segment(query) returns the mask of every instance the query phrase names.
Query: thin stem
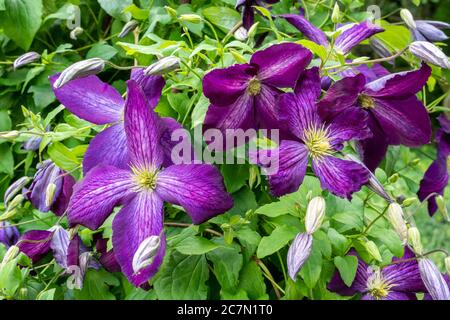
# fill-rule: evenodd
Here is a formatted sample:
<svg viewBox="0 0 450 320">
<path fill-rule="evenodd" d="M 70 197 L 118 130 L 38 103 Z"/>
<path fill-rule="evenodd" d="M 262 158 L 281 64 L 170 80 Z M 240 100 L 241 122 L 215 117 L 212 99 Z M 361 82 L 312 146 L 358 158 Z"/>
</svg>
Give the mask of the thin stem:
<svg viewBox="0 0 450 320">
<path fill-rule="evenodd" d="M 136 68 L 145 68 L 145 66 L 134 65 L 132 66 L 119 66 L 109 61 L 105 61 L 105 63 L 111 67 L 112 67 L 119 70 L 130 70 Z"/>
<path fill-rule="evenodd" d="M 280 290 L 283 294 L 285 294 L 284 290 L 276 283 L 272 275 L 266 265 L 259 259 L 255 257 L 253 257 L 255 262 L 258 264 L 261 269 L 262 269 L 263 273 L 266 277 L 271 283 L 274 289 L 274 291 L 279 301 L 281 298 Z"/>
<path fill-rule="evenodd" d="M 186 228 L 192 226 L 192 224 L 185 223 L 171 222 L 164 222 L 164 225 L 168 226 L 177 227 L 181 227 Z M 224 235 L 212 229 L 206 228 L 204 231 L 217 236 L 220 237 L 221 237 Z"/>
</svg>

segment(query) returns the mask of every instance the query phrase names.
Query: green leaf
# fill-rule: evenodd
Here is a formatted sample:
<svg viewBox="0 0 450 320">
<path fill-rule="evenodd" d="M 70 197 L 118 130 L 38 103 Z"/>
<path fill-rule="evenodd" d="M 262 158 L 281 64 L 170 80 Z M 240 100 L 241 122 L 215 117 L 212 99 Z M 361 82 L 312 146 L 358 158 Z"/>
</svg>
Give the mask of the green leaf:
<svg viewBox="0 0 450 320">
<path fill-rule="evenodd" d="M 331 243 L 334 251 L 336 255 L 343 255 L 348 246 L 348 242 L 347 238 L 339 233 L 334 229 L 333 228 L 329 228 L 328 232 L 328 236 L 329 240 Z"/>
<path fill-rule="evenodd" d="M 146 20 L 149 16 L 150 13 L 149 10 L 145 10 L 138 7 L 134 4 L 133 4 L 125 8 L 124 12 L 128 12 L 131 13 L 132 17 L 137 20 Z"/>
<path fill-rule="evenodd" d="M 89 269 L 86 274 L 83 284 L 83 288 L 80 290 L 74 290 L 74 294 L 76 299 L 83 300 L 114 300 L 116 299 L 113 293 L 110 292 L 110 286 L 119 286 L 120 283 L 119 280 L 110 273 L 103 269 L 97 270 Z"/>
<path fill-rule="evenodd" d="M 124 21 L 130 20 L 129 19 L 131 15 L 130 13 L 124 13 L 125 8 L 126 8 L 133 4 L 133 0 L 97 0 L 103 10 L 104 10 L 111 16 L 115 18 Z"/>
<path fill-rule="evenodd" d="M 36 298 L 38 300 L 54 300 L 54 296 L 55 294 L 56 288 L 55 288 L 40 292 Z"/>
<path fill-rule="evenodd" d="M 244 257 L 248 260 L 254 255 L 261 240 L 261 237 L 258 232 L 255 231 L 247 227 L 243 227 L 239 229 L 234 231 L 235 234 L 242 246 L 243 250 Z"/>
<path fill-rule="evenodd" d="M 381 228 L 372 228 L 369 233 L 369 236 L 375 238 L 379 241 L 385 244 L 388 249 L 396 256 L 399 257 L 403 256 L 404 248 L 404 247 L 400 238 L 399 237 L 393 230 Z"/>
<path fill-rule="evenodd" d="M 219 247 L 218 245 L 205 238 L 196 236 L 190 237 L 185 239 L 175 246 L 175 249 L 181 253 L 187 255 L 200 255 L 211 251 Z"/>
<path fill-rule="evenodd" d="M 10 261 L 3 266 L 0 270 L 0 291 L 8 297 L 13 297 L 15 293 L 19 287 L 22 281 L 22 274 L 17 264 L 17 258 Z"/>
<path fill-rule="evenodd" d="M 347 286 L 350 287 L 355 277 L 358 265 L 358 260 L 355 256 L 349 255 L 343 257 L 339 256 L 338 256 L 334 258 L 334 263 L 338 270 L 342 279 Z"/>
<path fill-rule="evenodd" d="M 0 11 L 0 27 L 3 28 L 4 33 L 23 49 L 28 50 L 33 40 L 36 33 L 41 25 L 43 8 L 42 4 L 42 0 L 4 0 L 5 10 Z"/>
<path fill-rule="evenodd" d="M 74 169 L 82 163 L 77 157 L 72 150 L 68 148 L 63 144 L 59 142 L 53 142 L 48 148 L 48 153 L 50 157 L 55 163 L 59 167 L 65 170 L 70 171 Z"/>
<path fill-rule="evenodd" d="M 222 246 L 206 255 L 208 260 L 212 261 L 214 268 L 214 273 L 218 281 L 223 289 L 229 292 L 235 292 L 239 277 L 239 273 L 242 267 L 243 263 L 243 258 L 241 253 L 239 249 L 232 246 Z"/>
<path fill-rule="evenodd" d="M 199 125 L 203 124 L 209 104 L 210 104 L 208 99 L 207 99 L 203 94 L 197 102 L 192 112 L 191 117 L 191 128 L 193 128 Z"/>
<path fill-rule="evenodd" d="M 382 19 L 381 26 L 386 30 L 374 36 L 384 44 L 394 53 L 399 51 L 403 49 L 410 44 L 412 38 L 410 33 L 408 29 L 404 26 L 397 25 L 393 25 L 383 20 Z"/>
<path fill-rule="evenodd" d="M 316 284 L 320 277 L 322 269 L 322 256 L 320 250 L 313 240 L 313 246 L 310 255 L 298 274 L 303 278 L 303 279 L 307 287 L 313 289 L 316 285 Z"/>
<path fill-rule="evenodd" d="M 157 278 L 154 283 L 154 288 L 159 299 L 165 300 L 183 300 L 187 299 L 198 300 L 203 300 L 207 298 L 208 288 L 205 282 L 208 280 L 209 276 L 208 264 L 204 255 L 186 256 L 173 251 L 168 262 L 164 264 L 158 274 Z"/>
<path fill-rule="evenodd" d="M 264 236 L 261 240 L 257 250 L 257 258 L 263 258 L 274 253 L 283 247 L 291 240 L 295 237 L 298 232 L 299 232 L 297 228 L 291 226 L 285 225 L 281 225 L 283 226 L 276 227 L 269 236 Z"/>
<path fill-rule="evenodd" d="M 297 43 L 305 47 L 311 51 L 319 57 L 322 61 L 326 61 L 327 59 L 327 51 L 325 47 L 318 44 L 312 41 L 306 39 L 302 39 L 302 40 L 297 41 Z"/>
<path fill-rule="evenodd" d="M 88 59 L 96 57 L 99 58 L 106 60 L 110 60 L 112 58 L 117 54 L 118 50 L 115 48 L 109 45 L 102 43 L 97 43 L 87 52 L 86 57 Z"/>
<path fill-rule="evenodd" d="M 261 270 L 258 266 L 255 261 L 251 260 L 241 269 L 239 284 L 238 289 L 244 290 L 247 294 L 249 299 L 268 299 L 268 295 L 266 293 L 266 286 L 264 281 L 264 277 Z"/>
<path fill-rule="evenodd" d="M 209 7 L 202 11 L 203 15 L 213 24 L 223 31 L 227 32 L 231 29 L 240 21 L 241 17 L 239 13 L 235 10 L 228 7 Z"/>
<path fill-rule="evenodd" d="M 11 148 L 8 143 L 3 143 L 1 144 L 0 145 L 0 156 L 1 154 L 0 161 L 0 171 L 9 175 L 12 176 L 14 175 L 14 161 L 12 152 Z"/>
</svg>

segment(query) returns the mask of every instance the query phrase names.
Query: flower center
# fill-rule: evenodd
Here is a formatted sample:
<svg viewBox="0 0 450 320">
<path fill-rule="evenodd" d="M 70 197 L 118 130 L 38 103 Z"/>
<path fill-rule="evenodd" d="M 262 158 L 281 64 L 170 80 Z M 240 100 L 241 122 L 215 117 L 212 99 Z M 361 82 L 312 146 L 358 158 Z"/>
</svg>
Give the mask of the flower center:
<svg viewBox="0 0 450 320">
<path fill-rule="evenodd" d="M 158 170 L 142 168 L 137 166 L 132 166 L 131 169 L 133 173 L 133 179 L 136 184 L 135 192 L 136 191 L 141 191 L 145 190 L 148 191 L 152 191 L 156 188 L 156 184 L 157 180 Z"/>
<path fill-rule="evenodd" d="M 259 94 L 261 90 L 261 82 L 255 77 L 254 77 L 249 81 L 247 90 L 248 92 L 251 96 L 255 96 Z"/>
<path fill-rule="evenodd" d="M 379 300 L 383 299 L 388 296 L 389 293 L 392 286 L 390 283 L 385 280 L 380 270 L 375 270 L 375 272 L 368 278 L 367 283 L 367 290 L 368 292 L 374 299 Z"/>
<path fill-rule="evenodd" d="M 314 158 L 320 158 L 324 156 L 328 155 L 332 153 L 332 148 L 329 140 L 328 133 L 327 129 L 323 127 L 317 128 L 314 127 L 307 130 L 304 134 L 304 142 L 310 154 Z"/>
<path fill-rule="evenodd" d="M 374 108 L 375 104 L 374 105 L 374 100 L 372 97 L 362 94 L 358 96 L 358 101 L 360 105 L 363 109 L 370 109 Z"/>
</svg>

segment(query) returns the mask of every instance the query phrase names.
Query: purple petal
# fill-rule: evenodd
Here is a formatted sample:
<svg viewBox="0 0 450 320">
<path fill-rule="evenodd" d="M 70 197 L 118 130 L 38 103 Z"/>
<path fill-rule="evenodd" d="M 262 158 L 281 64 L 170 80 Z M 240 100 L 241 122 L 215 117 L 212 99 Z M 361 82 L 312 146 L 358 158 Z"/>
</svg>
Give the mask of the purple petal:
<svg viewBox="0 0 450 320">
<path fill-rule="evenodd" d="M 343 142 L 348 141 L 354 139 L 359 140 L 367 138 L 372 135 L 368 126 L 367 125 L 367 120 L 368 116 L 366 111 L 355 108 L 349 108 L 341 113 L 335 117 L 329 126 L 329 133 L 332 144 L 335 150 L 340 150 L 343 146 Z"/>
<path fill-rule="evenodd" d="M 384 158 L 386 154 L 388 147 L 387 137 L 382 130 L 377 121 L 371 113 L 367 113 L 368 115 L 367 120 L 368 126 L 372 134 L 372 137 L 362 140 L 358 141 L 357 147 L 363 161 L 370 171 L 374 171 L 379 165 Z"/>
<path fill-rule="evenodd" d="M 445 133 L 450 134 L 450 119 L 446 119 L 448 118 L 444 115 L 446 114 L 441 114 L 438 118 L 438 120 L 442 129 Z"/>
<path fill-rule="evenodd" d="M 382 300 L 416 300 L 416 299 L 415 295 L 402 292 L 392 291 L 390 291 L 386 297 Z"/>
<path fill-rule="evenodd" d="M 390 74 L 389 71 L 379 64 L 375 63 L 372 67 L 368 67 L 367 65 L 361 65 L 355 68 L 366 77 L 366 81 L 367 83 L 371 82 L 388 75 Z"/>
<path fill-rule="evenodd" d="M 20 234 L 16 226 L 11 226 L 9 222 L 5 221 L 0 221 L 0 243 L 4 244 L 7 248 L 8 248 L 13 245 L 17 242 L 20 236 Z"/>
<path fill-rule="evenodd" d="M 376 34 L 384 31 L 384 29 L 374 24 L 367 20 L 363 22 L 359 23 L 348 29 L 343 32 L 336 39 L 334 48 L 344 54 L 348 53 L 354 46 Z"/>
<path fill-rule="evenodd" d="M 297 82 L 294 93 L 298 95 L 303 96 L 303 100 L 308 101 L 312 103 L 317 101 L 321 94 L 321 80 L 319 71 L 319 67 L 312 67 L 312 68 L 305 70 L 301 75 Z"/>
<path fill-rule="evenodd" d="M 114 167 L 101 165 L 94 168 L 87 174 L 83 180 L 74 186 L 74 192 L 69 204 L 68 213 L 68 219 L 71 226 L 80 224 L 94 230 L 98 229 L 103 223 L 106 218 L 110 215 L 114 207 L 122 203 L 121 201 L 134 193 L 131 190 L 134 185 L 129 171 L 118 169 Z"/>
<path fill-rule="evenodd" d="M 180 141 L 190 141 L 190 135 L 188 131 L 184 130 L 183 126 L 174 119 L 169 117 L 161 118 L 163 128 L 163 132 L 161 138 L 160 143 L 164 153 L 164 159 L 163 166 L 167 167 L 173 164 L 172 158 L 172 149 L 180 143 Z M 194 150 L 191 147 L 191 155 L 186 157 L 182 154 L 183 163 L 191 163 L 195 158 Z M 179 140 L 172 141 L 172 135 L 174 131 L 181 132 L 182 138 Z"/>
<path fill-rule="evenodd" d="M 425 173 L 420 183 L 420 187 L 417 193 L 420 201 L 424 201 L 428 196 L 428 211 L 431 216 L 436 212 L 437 208 L 436 200 L 435 199 L 436 195 L 429 196 L 434 193 L 438 194 L 443 195 L 445 189 L 449 181 L 449 177 L 447 167 L 447 160 L 445 156 L 438 155 L 437 159 L 432 162 L 432 163 Z"/>
<path fill-rule="evenodd" d="M 137 84 L 133 80 L 129 80 L 127 97 L 125 108 L 124 125 L 127 138 L 127 144 L 131 160 L 134 165 L 142 166 L 144 168 L 158 168 L 163 162 L 164 157 L 163 150 L 160 145 L 160 141 L 162 133 L 161 122 L 158 116 L 150 107 L 145 97 L 143 92 Z"/>
<path fill-rule="evenodd" d="M 415 20 L 416 25 L 416 29 L 427 41 L 432 42 L 441 42 L 447 40 L 448 38 L 446 34 L 435 26 L 427 22 L 423 21 L 419 21 Z M 447 28 L 450 27 L 447 23 Z"/>
<path fill-rule="evenodd" d="M 55 193 L 55 198 L 54 202 L 51 207 L 52 212 L 53 212 L 58 216 L 62 216 L 66 210 L 68 206 L 73 190 L 73 185 L 74 187 L 76 181 L 75 180 L 70 174 L 66 173 L 64 173 L 64 175 L 62 179 L 62 183 L 61 190 L 58 195 L 57 197 Z"/>
<path fill-rule="evenodd" d="M 99 260 L 103 267 L 109 272 L 120 272 L 121 268 L 116 259 L 113 249 L 108 251 L 107 249 L 107 245 L 108 239 L 99 239 L 96 243 L 96 249 L 99 254 L 100 252 L 100 255 Z"/>
<path fill-rule="evenodd" d="M 154 108 L 158 103 L 161 96 L 162 90 L 165 84 L 165 79 L 161 76 L 144 76 L 144 68 L 132 68 L 131 75 L 130 79 L 135 81 L 139 85 L 143 91 L 151 107 Z"/>
<path fill-rule="evenodd" d="M 422 23 L 426 23 L 440 29 L 450 29 L 450 24 L 442 21 L 428 20 L 415 20 L 416 24 L 418 23 L 416 22 Z"/>
<path fill-rule="evenodd" d="M 114 88 L 108 84 L 103 82 L 96 76 L 90 76 L 73 80 L 62 87 L 57 89 L 52 86 L 59 77 L 59 73 L 50 77 L 50 81 L 56 98 L 71 112 L 82 119 L 86 120 L 95 124 L 105 124 L 114 122 L 120 120 L 123 109 L 124 102 L 120 93 Z"/>
<path fill-rule="evenodd" d="M 306 171 L 308 163 L 308 151 L 304 144 L 295 141 L 283 140 L 278 149 L 264 150 L 260 150 L 258 153 L 258 164 L 264 168 L 267 167 L 273 168 L 276 170 L 272 175 L 269 171 L 267 172 L 271 193 L 277 197 L 297 191 L 303 181 Z"/>
<path fill-rule="evenodd" d="M 293 43 L 283 43 L 281 44 L 273 45 L 264 50 L 258 51 L 253 55 L 250 61 L 251 64 L 257 67 L 258 71 L 257 77 L 263 83 L 282 88 L 294 88 L 296 82 L 300 75 L 312 60 L 312 53 L 307 49 L 300 45 Z"/>
<path fill-rule="evenodd" d="M 309 257 L 311 252 L 313 239 L 312 235 L 305 233 L 299 233 L 294 240 L 289 248 L 287 256 L 287 260 L 288 272 L 291 279 L 295 281 L 298 273 L 302 267 Z"/>
<path fill-rule="evenodd" d="M 53 230 L 53 235 L 50 244 L 50 246 L 53 252 L 53 255 L 56 261 L 61 267 L 65 268 L 68 266 L 67 261 L 68 250 L 69 242 L 69 233 L 65 229 L 60 226 L 55 226 L 50 230 Z"/>
<path fill-rule="evenodd" d="M 355 251 L 349 251 L 349 255 L 355 255 L 358 259 L 358 265 L 355 278 L 351 286 L 349 287 L 345 284 L 341 277 L 339 272 L 336 270 L 333 277 L 327 286 L 328 290 L 339 293 L 340 295 L 349 296 L 353 295 L 359 292 L 364 293 L 366 290 L 366 283 L 372 272 L 365 262 L 361 260 L 358 256 Z"/>
<path fill-rule="evenodd" d="M 194 164 L 190 165 L 182 164 L 171 166 L 158 174 L 156 191 L 164 201 L 183 206 L 187 213 L 191 216 L 192 220 L 195 224 L 201 223 L 216 215 L 223 213 L 233 206 L 233 201 L 230 195 L 226 192 L 221 174 L 216 167 L 208 164 Z"/>
<path fill-rule="evenodd" d="M 242 12 L 243 24 L 244 28 L 248 30 L 250 29 L 254 22 L 254 13 L 253 8 L 249 5 L 245 4 L 245 5 Z"/>
<path fill-rule="evenodd" d="M 326 156 L 320 159 L 313 159 L 313 170 L 320 180 L 322 189 L 327 189 L 332 193 L 340 197 L 345 197 L 350 200 L 352 193 L 360 190 L 362 186 L 368 182 L 369 174 L 367 170 L 361 165 L 353 161 L 345 160 L 330 156 Z"/>
<path fill-rule="evenodd" d="M 111 165 L 123 169 L 128 168 L 129 162 L 129 157 L 124 126 L 122 122 L 120 122 L 104 130 L 96 135 L 90 142 L 83 159 L 83 173 L 85 174 L 96 166 L 101 164 L 106 165 Z"/>
<path fill-rule="evenodd" d="M 415 94 L 421 90 L 427 81 L 431 73 L 431 68 L 425 64 L 422 64 L 421 68 L 417 70 L 397 73 L 387 75 L 379 79 L 366 84 L 364 93 L 370 96 L 379 98 L 384 97 L 397 99 L 403 97 L 409 97 Z"/>
<path fill-rule="evenodd" d="M 19 250 L 28 256 L 34 263 L 38 261 L 47 254 L 51 250 L 50 246 L 53 234 L 53 232 L 42 230 L 32 230 L 24 233 L 17 244 Z"/>
<path fill-rule="evenodd" d="M 113 237 L 112 237 L 115 256 L 121 267 L 122 271 L 135 286 L 140 286 L 148 281 L 157 271 L 163 259 L 165 252 L 165 240 L 162 234 L 163 230 L 163 202 L 155 192 L 141 192 L 134 199 L 125 205 L 115 217 L 113 223 Z M 135 254 L 141 243 L 150 236 L 162 236 L 161 245 L 152 263 L 148 266 L 135 273 L 133 269 L 132 261 Z"/>
<path fill-rule="evenodd" d="M 203 81 L 203 92 L 213 105 L 224 107 L 234 103 L 247 91 L 248 83 L 252 77 L 256 75 L 256 71 L 255 68 L 247 64 L 237 64 L 224 69 L 217 69 L 213 70 L 204 76 Z"/>
<path fill-rule="evenodd" d="M 278 116 L 277 103 L 277 97 L 280 95 L 281 91 L 273 87 L 265 85 L 261 85 L 261 90 L 259 94 L 255 96 L 254 101 L 255 107 L 257 111 L 256 116 L 259 124 L 258 128 L 273 129 L 279 128 Z"/>
<path fill-rule="evenodd" d="M 335 83 L 330 87 L 325 96 L 318 104 L 318 111 L 321 117 L 325 120 L 333 118 L 347 108 L 355 106 L 357 102 L 359 94 L 363 89 L 365 82 L 365 78 L 361 73 L 353 77 L 347 77 L 340 80 Z"/>
<path fill-rule="evenodd" d="M 389 99 L 385 98 L 381 99 L 374 99 L 375 107 L 370 109 L 388 138 L 388 142 L 395 145 L 402 144 L 407 146 L 414 147 L 429 143 L 432 134 L 430 118 L 425 107 L 414 95 L 408 98 L 394 99 Z"/>
<path fill-rule="evenodd" d="M 325 34 L 322 30 L 318 28 L 306 19 L 303 15 L 299 14 L 283 14 L 278 16 L 283 18 L 292 25 L 300 31 L 305 37 L 314 42 L 320 45 L 327 47 L 329 43 Z"/>
</svg>

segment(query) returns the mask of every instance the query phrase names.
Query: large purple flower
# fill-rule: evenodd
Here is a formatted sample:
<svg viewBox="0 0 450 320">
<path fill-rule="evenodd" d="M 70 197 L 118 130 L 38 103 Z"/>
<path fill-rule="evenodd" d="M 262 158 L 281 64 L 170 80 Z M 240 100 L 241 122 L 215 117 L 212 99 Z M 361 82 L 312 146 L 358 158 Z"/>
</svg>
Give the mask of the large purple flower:
<svg viewBox="0 0 450 320">
<path fill-rule="evenodd" d="M 353 251 L 348 254 L 357 256 L 358 260 L 358 265 L 355 279 L 349 288 L 344 282 L 337 270 L 332 279 L 328 285 L 329 290 L 345 296 L 351 296 L 360 293 L 363 300 L 416 300 L 415 292 L 426 292 L 426 289 L 421 278 L 417 262 L 415 259 L 403 262 L 397 262 L 400 260 L 405 260 L 414 258 L 414 253 L 405 247 L 405 255 L 400 259 L 394 258 L 392 264 L 380 269 L 369 266 Z"/>
<path fill-rule="evenodd" d="M 449 178 L 447 166 L 447 160 L 450 153 L 450 121 L 443 113 L 438 119 L 441 125 L 441 129 L 438 130 L 436 134 L 436 141 L 438 145 L 437 156 L 425 173 L 423 178 L 420 183 L 420 187 L 418 192 L 418 196 L 421 201 L 428 200 L 428 210 L 430 215 L 432 215 L 436 212 L 437 208 L 436 200 L 435 199 L 437 195 L 443 195 L 446 186 L 447 186 Z"/>
<path fill-rule="evenodd" d="M 334 49 L 342 54 L 346 54 L 351 51 L 351 49 L 361 42 L 376 34 L 384 31 L 384 29 L 368 21 L 364 21 L 353 25 L 349 28 L 344 30 L 335 40 L 334 45 Z M 322 46 L 328 47 L 330 44 L 325 33 L 306 19 L 303 14 L 303 10 L 301 10 L 300 14 L 283 14 L 278 16 L 285 19 L 302 33 L 308 39 Z"/>
<path fill-rule="evenodd" d="M 278 88 L 293 88 L 299 76 L 312 59 L 311 52 L 298 44 L 290 43 L 276 44 L 264 50 L 255 53 L 252 57 L 249 64 L 237 64 L 224 69 L 217 69 L 210 72 L 203 78 L 203 88 L 205 96 L 209 98 L 211 104 L 208 109 L 204 123 L 203 129 L 216 128 L 225 132 L 226 129 L 279 129 L 278 114 L 276 99 L 281 92 Z"/>
<path fill-rule="evenodd" d="M 274 4 L 280 1 L 278 0 L 237 0 L 236 3 L 236 9 L 239 10 L 242 8 L 242 15 L 243 25 L 245 29 L 249 30 L 252 25 L 253 25 L 254 21 L 254 10 L 251 6 L 263 6 L 264 4 L 265 3 L 270 4 Z"/>
<path fill-rule="evenodd" d="M 319 114 L 327 120 L 347 110 L 363 110 L 367 115 L 367 121 L 373 136 L 359 143 L 363 160 L 370 170 L 374 170 L 383 159 L 389 145 L 405 145 L 411 147 L 416 147 L 428 143 L 431 137 L 431 124 L 427 111 L 422 102 L 417 99 L 416 93 L 421 90 L 430 75 L 431 69 L 424 63 L 419 70 L 390 74 L 368 83 L 362 73 L 352 77 L 347 77 L 337 82 L 331 86 L 326 95 L 319 103 Z"/>
<path fill-rule="evenodd" d="M 115 166 L 119 168 L 127 168 L 129 161 L 129 157 L 126 145 L 126 139 L 123 124 L 123 116 L 125 101 L 117 90 L 108 84 L 103 82 L 96 76 L 89 76 L 71 81 L 59 89 L 52 87 L 57 98 L 67 109 L 80 118 L 99 125 L 110 124 L 108 128 L 99 133 L 90 143 L 83 160 L 83 172 L 87 173 L 92 168 L 101 163 Z M 141 86 L 149 102 L 149 107 L 154 108 L 158 102 L 165 83 L 161 76 L 145 76 L 142 69 L 132 69 L 131 78 Z M 165 149 L 165 165 L 171 164 L 170 155 L 172 146 L 177 143 L 170 140 L 171 132 L 183 127 L 171 118 L 161 118 L 165 133 L 162 137 Z M 52 86 L 58 78 L 59 74 L 50 77 Z"/>
<path fill-rule="evenodd" d="M 130 156 L 130 166 L 124 169 L 109 165 L 99 165 L 90 170 L 83 180 L 77 184 L 68 209 L 68 218 L 71 225 L 80 224 L 94 230 L 100 227 L 116 206 L 124 205 L 113 220 L 113 234 L 112 238 L 115 256 L 123 272 L 134 285 L 139 286 L 143 284 L 157 271 L 165 252 L 165 237 L 163 231 L 163 205 L 164 201 L 182 206 L 191 217 L 194 223 L 200 223 L 232 207 L 232 198 L 226 193 L 220 173 L 214 166 L 205 164 L 190 164 L 172 165 L 164 168 L 164 151 L 160 141 L 163 130 L 162 124 L 156 114 L 151 108 L 142 90 L 135 81 L 129 80 L 124 116 L 124 122 L 126 141 Z"/>
<path fill-rule="evenodd" d="M 302 182 L 306 172 L 309 157 L 312 159 L 312 169 L 320 179 L 322 188 L 328 190 L 337 196 L 351 198 L 352 193 L 358 191 L 368 180 L 368 172 L 363 166 L 353 161 L 345 160 L 336 157 L 335 153 L 341 150 L 344 142 L 353 139 L 363 139 L 368 137 L 370 133 L 366 125 L 366 116 L 363 111 L 355 108 L 344 111 L 329 121 L 324 121 L 318 116 L 316 103 L 320 95 L 320 78 L 318 68 L 314 67 L 304 72 L 294 93 L 287 93 L 282 95 L 279 102 L 280 112 L 280 122 L 292 133 L 292 140 L 282 140 L 278 148 L 271 150 L 262 150 L 258 152 L 258 162 L 262 165 L 270 163 L 270 159 L 278 159 L 278 171 L 268 176 L 272 194 L 278 196 L 296 191 Z"/>
</svg>

